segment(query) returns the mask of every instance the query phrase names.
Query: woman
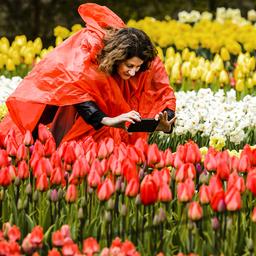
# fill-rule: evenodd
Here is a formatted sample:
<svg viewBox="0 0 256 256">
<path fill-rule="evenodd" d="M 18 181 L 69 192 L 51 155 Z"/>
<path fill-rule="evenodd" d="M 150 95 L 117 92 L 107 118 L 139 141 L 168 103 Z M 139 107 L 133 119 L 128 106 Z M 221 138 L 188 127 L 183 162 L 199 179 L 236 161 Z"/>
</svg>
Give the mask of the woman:
<svg viewBox="0 0 256 256">
<path fill-rule="evenodd" d="M 68 39 L 56 48 L 37 64 L 9 98 L 6 103 L 9 110 L 9 115 L 0 126 L 0 130 L 6 133 L 10 127 L 15 127 L 18 134 L 23 134 L 28 128 L 36 137 L 38 124 L 43 123 L 48 125 L 58 144 L 64 141 L 82 139 L 86 136 L 92 136 L 97 141 L 105 137 L 111 137 L 118 143 L 122 141 L 129 143 L 134 143 L 138 137 L 147 138 L 148 133 L 127 133 L 125 123 L 129 122 L 140 121 L 141 118 L 152 117 L 160 120 L 156 129 L 169 132 L 174 121 L 175 99 L 173 91 L 169 85 L 168 77 L 160 60 L 156 55 L 156 51 L 146 34 L 139 30 L 126 27 L 122 20 L 106 7 L 95 4 L 84 4 L 79 7 L 78 12 L 86 23 L 86 27 Z"/>
</svg>

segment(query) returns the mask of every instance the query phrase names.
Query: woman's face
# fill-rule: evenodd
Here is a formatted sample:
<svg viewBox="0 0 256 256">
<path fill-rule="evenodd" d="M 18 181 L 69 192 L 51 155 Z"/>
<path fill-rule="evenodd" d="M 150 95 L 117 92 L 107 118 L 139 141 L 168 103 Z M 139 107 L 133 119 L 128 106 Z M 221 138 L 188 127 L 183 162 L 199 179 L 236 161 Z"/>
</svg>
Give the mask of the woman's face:
<svg viewBox="0 0 256 256">
<path fill-rule="evenodd" d="M 133 57 L 131 58 L 126 60 L 120 63 L 117 67 L 117 72 L 122 79 L 127 80 L 136 74 L 136 72 L 138 72 L 140 68 L 143 63 L 143 61 L 138 57 Z"/>
</svg>

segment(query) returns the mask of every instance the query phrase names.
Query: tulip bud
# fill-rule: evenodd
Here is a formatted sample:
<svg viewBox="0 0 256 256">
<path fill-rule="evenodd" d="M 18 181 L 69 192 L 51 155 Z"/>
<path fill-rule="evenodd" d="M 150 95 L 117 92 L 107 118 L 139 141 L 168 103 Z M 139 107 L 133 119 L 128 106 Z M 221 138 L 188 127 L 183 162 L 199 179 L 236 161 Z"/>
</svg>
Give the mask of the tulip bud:
<svg viewBox="0 0 256 256">
<path fill-rule="evenodd" d="M 104 219 L 105 221 L 110 223 L 112 220 L 111 212 L 109 211 L 105 211 L 104 215 Z"/>
<path fill-rule="evenodd" d="M 118 193 L 121 189 L 122 178 L 120 177 L 118 177 L 115 184 L 115 189 Z"/>
<path fill-rule="evenodd" d="M 190 220 L 188 222 L 188 227 L 187 225 L 188 229 L 189 230 L 193 230 L 195 225 L 194 226 L 194 222 Z"/>
<path fill-rule="evenodd" d="M 23 208 L 23 203 L 21 199 L 20 198 L 18 199 L 17 208 L 18 210 L 22 210 Z"/>
<path fill-rule="evenodd" d="M 140 194 L 138 194 L 135 199 L 135 204 L 137 205 L 141 205 L 141 201 Z"/>
<path fill-rule="evenodd" d="M 218 230 L 220 226 L 220 225 L 219 221 L 217 217 L 215 217 L 211 219 L 212 226 L 213 230 Z"/>
<path fill-rule="evenodd" d="M 50 200 L 51 198 L 51 190 L 48 190 L 47 193 L 47 199 Z"/>
<path fill-rule="evenodd" d="M 16 177 L 14 181 L 14 185 L 17 186 L 19 186 L 21 183 L 21 181 L 19 177 Z"/>
<path fill-rule="evenodd" d="M 153 224 L 154 226 L 158 226 L 159 225 L 161 221 L 160 220 L 160 216 L 157 214 L 156 214 L 153 219 Z"/>
<path fill-rule="evenodd" d="M 122 216 L 126 216 L 128 211 L 127 206 L 124 204 L 121 205 L 120 213 Z"/>
<path fill-rule="evenodd" d="M 3 201 L 4 197 L 4 190 L 0 190 L 0 201 Z"/>
<path fill-rule="evenodd" d="M 115 202 L 111 197 L 107 202 L 107 209 L 109 210 L 113 210 L 115 206 Z"/>
<path fill-rule="evenodd" d="M 164 222 L 166 219 L 166 213 L 164 209 L 162 208 L 160 208 L 159 211 L 158 216 L 159 214 L 160 222 Z"/>
<path fill-rule="evenodd" d="M 84 218 L 83 208 L 81 206 L 78 211 L 78 219 L 80 219 L 80 220 Z"/>
<path fill-rule="evenodd" d="M 253 252 L 254 250 L 254 243 L 252 239 L 250 237 L 247 241 L 247 247 L 250 252 Z"/>
<path fill-rule="evenodd" d="M 227 229 L 230 230 L 233 226 L 233 222 L 231 217 L 227 217 Z"/>
<path fill-rule="evenodd" d="M 87 190 L 89 194 L 92 194 L 94 191 L 92 187 L 88 187 L 88 190 Z"/>
<path fill-rule="evenodd" d="M 53 189 L 50 194 L 50 200 L 53 202 L 57 202 L 58 200 L 58 191 L 55 189 Z"/>
<path fill-rule="evenodd" d="M 25 199 L 23 203 L 23 209 L 27 208 L 28 204 L 28 198 L 25 198 Z"/>
<path fill-rule="evenodd" d="M 256 223 L 256 208 L 255 206 L 252 212 L 251 217 L 252 222 Z"/>
<path fill-rule="evenodd" d="M 36 189 L 33 193 L 33 199 L 35 202 L 38 201 L 39 197 L 39 191 L 37 190 Z"/>
<path fill-rule="evenodd" d="M 124 193 L 125 192 L 125 188 L 126 186 L 124 182 L 121 182 L 121 193 Z"/>
<path fill-rule="evenodd" d="M 63 198 L 64 192 L 61 188 L 58 190 L 58 198 L 59 200 Z"/>
<path fill-rule="evenodd" d="M 208 184 L 209 183 L 209 179 L 210 177 L 208 172 L 206 171 L 204 171 L 200 174 L 199 179 L 199 183 L 202 184 Z"/>
<path fill-rule="evenodd" d="M 25 189 L 25 193 L 28 195 L 30 195 L 32 192 L 32 188 L 30 183 L 28 183 Z"/>
</svg>

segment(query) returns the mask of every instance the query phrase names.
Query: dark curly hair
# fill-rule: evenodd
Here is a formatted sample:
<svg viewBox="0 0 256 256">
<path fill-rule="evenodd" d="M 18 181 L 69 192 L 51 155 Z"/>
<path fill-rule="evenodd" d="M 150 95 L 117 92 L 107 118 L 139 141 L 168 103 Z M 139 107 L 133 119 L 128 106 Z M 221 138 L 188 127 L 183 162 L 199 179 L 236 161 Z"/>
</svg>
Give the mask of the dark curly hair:
<svg viewBox="0 0 256 256">
<path fill-rule="evenodd" d="M 103 41 L 104 47 L 98 55 L 97 58 L 99 65 L 100 70 L 109 74 L 115 74 L 118 64 L 124 61 L 133 57 L 137 57 L 144 61 L 140 68 L 140 71 L 144 71 L 148 69 L 152 60 L 157 56 L 157 51 L 149 38 L 146 33 L 141 30 L 133 28 L 123 28 L 118 30 L 112 30 L 108 31 Z"/>
</svg>

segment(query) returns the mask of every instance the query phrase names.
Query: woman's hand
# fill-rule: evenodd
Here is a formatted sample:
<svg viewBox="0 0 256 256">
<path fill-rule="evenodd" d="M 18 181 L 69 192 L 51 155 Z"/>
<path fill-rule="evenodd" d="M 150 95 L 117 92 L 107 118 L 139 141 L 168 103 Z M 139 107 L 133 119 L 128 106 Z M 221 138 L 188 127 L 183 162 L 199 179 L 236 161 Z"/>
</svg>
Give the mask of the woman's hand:
<svg viewBox="0 0 256 256">
<path fill-rule="evenodd" d="M 125 113 L 115 117 L 104 117 L 101 122 L 104 125 L 112 127 L 121 128 L 127 130 L 127 128 L 125 125 L 126 122 L 135 123 L 136 120 L 137 122 L 141 121 L 141 118 L 139 113 L 133 110 L 132 111 Z"/>
<path fill-rule="evenodd" d="M 155 120 L 159 120 L 159 123 L 156 129 L 156 131 L 160 131 L 167 132 L 167 133 L 171 131 L 171 128 L 176 119 L 176 117 L 172 118 L 169 122 L 168 119 L 168 115 L 167 111 L 163 111 L 165 112 L 161 112 L 155 116 Z"/>
</svg>

